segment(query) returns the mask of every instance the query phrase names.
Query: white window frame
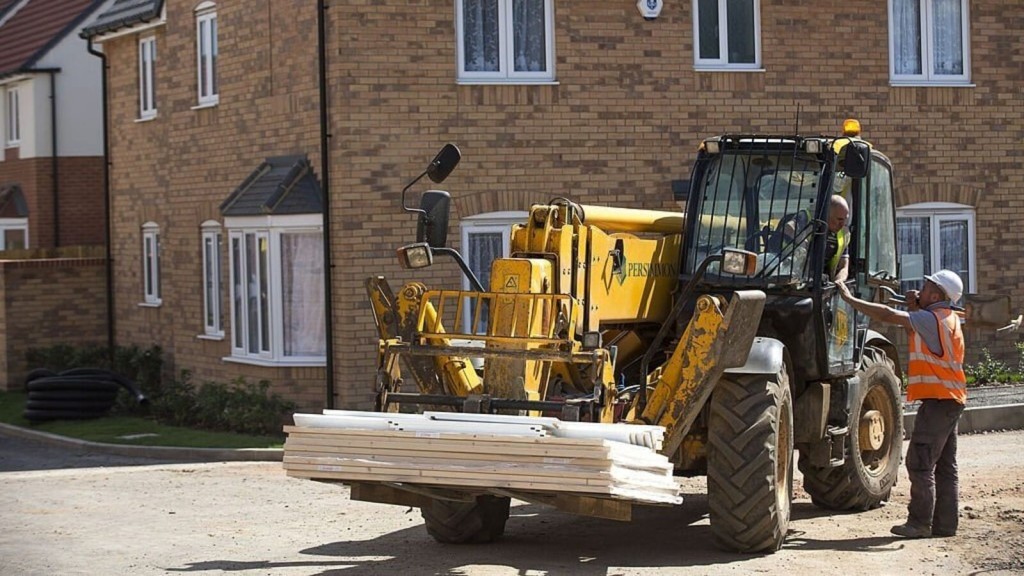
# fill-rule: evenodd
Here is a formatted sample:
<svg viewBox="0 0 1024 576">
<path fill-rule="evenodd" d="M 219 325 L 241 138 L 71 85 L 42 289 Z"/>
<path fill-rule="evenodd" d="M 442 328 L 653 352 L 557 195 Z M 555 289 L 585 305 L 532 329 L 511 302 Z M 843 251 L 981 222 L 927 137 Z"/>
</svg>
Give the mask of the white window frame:
<svg viewBox="0 0 1024 576">
<path fill-rule="evenodd" d="M 969 273 L 967 278 L 962 278 L 965 282 L 965 293 L 976 293 L 977 262 L 976 253 L 976 220 L 975 209 L 971 206 L 953 203 L 937 202 L 929 202 L 915 204 L 897 208 L 896 212 L 897 222 L 902 218 L 930 218 L 930 245 L 932 253 L 928 255 L 931 272 L 941 269 L 941 247 L 940 226 L 943 221 L 958 221 L 967 223 L 968 233 L 968 259 Z M 901 280 L 906 281 L 919 279 L 918 277 L 906 278 L 901 261 Z"/>
<path fill-rule="evenodd" d="M 288 215 L 284 216 L 249 217 L 233 217 L 224 219 L 228 237 L 229 271 L 229 293 L 231 329 L 231 355 L 223 360 L 267 366 L 325 366 L 328 345 L 323 356 L 286 356 L 283 323 L 284 313 L 281 259 L 281 235 L 301 233 L 323 233 L 322 219 L 321 215 Z M 246 293 L 242 295 L 243 308 L 248 312 L 249 287 L 247 282 L 239 283 L 236 272 L 244 279 L 248 277 L 248 265 L 245 250 L 245 238 L 252 234 L 255 240 L 265 240 L 267 244 L 267 317 L 263 317 L 263 309 L 258 302 L 257 318 L 260 323 L 267 326 L 269 346 L 258 345 L 255 352 L 250 352 L 248 314 L 239 315 L 235 305 L 236 286 L 241 286 Z M 242 252 L 236 256 L 235 242 L 241 242 Z"/>
<path fill-rule="evenodd" d="M 528 212 L 512 211 L 505 212 L 495 212 L 476 215 L 465 218 L 460 222 L 460 245 L 467 256 L 470 252 L 469 248 L 470 236 L 473 234 L 500 233 L 502 238 L 502 252 L 501 257 L 508 257 L 510 253 L 511 231 L 513 225 L 526 222 L 528 216 Z M 468 313 L 470 309 L 467 301 L 464 310 L 462 331 L 468 334 L 472 327 L 472 315 Z M 473 290 L 468 278 L 463 275 L 462 282 L 463 290 Z M 490 286 L 484 285 L 484 290 L 489 290 Z"/>
<path fill-rule="evenodd" d="M 202 273 L 203 285 L 203 304 L 204 336 L 214 339 L 223 339 L 224 335 L 222 316 L 222 240 L 222 230 L 219 222 L 213 221 L 206 221 L 201 226 Z"/>
<path fill-rule="evenodd" d="M 5 95 L 4 117 L 5 121 L 5 143 L 6 147 L 17 147 L 20 143 L 20 96 L 19 87 L 15 86 L 6 88 Z"/>
<path fill-rule="evenodd" d="M 159 226 L 154 222 L 146 222 L 142 227 L 142 243 L 143 305 L 158 306 L 162 304 L 160 285 L 160 257 Z"/>
<path fill-rule="evenodd" d="M 545 53 L 546 57 L 545 72 L 514 71 L 513 59 L 514 55 L 513 36 L 513 0 L 497 0 L 499 8 L 499 71 L 465 71 L 465 56 L 463 8 L 463 0 L 456 0 L 457 79 L 461 83 L 483 84 L 490 83 L 517 83 L 538 84 L 555 82 L 555 57 L 553 0 L 544 0 L 545 20 Z"/>
<path fill-rule="evenodd" d="M 219 97 L 217 81 L 218 38 L 216 5 L 212 2 L 203 2 L 195 9 L 196 19 L 197 90 L 199 108 L 219 104 Z M 209 47 L 209 51 L 205 54 L 203 53 L 204 41 Z"/>
<path fill-rule="evenodd" d="M 890 83 L 896 85 L 969 85 L 971 64 L 970 55 L 970 19 L 969 0 L 960 0 L 961 9 L 962 33 L 961 43 L 963 51 L 963 74 L 958 75 L 934 74 L 934 46 L 932 0 L 917 0 L 920 4 L 921 21 L 919 25 L 921 32 L 921 74 L 896 74 L 896 35 L 894 9 L 894 0 L 888 0 Z"/>
<path fill-rule="evenodd" d="M 155 74 L 155 67 L 157 60 L 155 36 L 148 36 L 139 39 L 139 119 L 151 119 L 157 115 L 156 92 L 154 84 Z"/>
<path fill-rule="evenodd" d="M 700 30 L 698 0 L 692 0 L 693 42 L 693 51 L 696 70 L 707 70 L 746 71 L 762 69 L 761 38 L 760 0 L 752 0 L 754 20 L 754 63 L 730 63 L 728 52 L 728 23 L 727 0 L 718 0 L 719 28 L 719 58 L 700 58 Z"/>
<path fill-rule="evenodd" d="M 7 250 L 6 241 L 6 233 L 9 231 L 20 231 L 23 233 L 25 249 L 30 248 L 28 230 L 28 219 L 23 217 L 21 218 L 0 218 L 0 250 Z"/>
</svg>

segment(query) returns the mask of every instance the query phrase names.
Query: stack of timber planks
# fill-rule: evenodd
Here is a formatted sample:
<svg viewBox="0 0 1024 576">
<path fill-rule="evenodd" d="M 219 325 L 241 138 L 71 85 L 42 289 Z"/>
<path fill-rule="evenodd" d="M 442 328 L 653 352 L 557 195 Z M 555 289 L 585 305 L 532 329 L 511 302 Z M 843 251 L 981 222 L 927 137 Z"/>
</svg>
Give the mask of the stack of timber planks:
<svg viewBox="0 0 1024 576">
<path fill-rule="evenodd" d="M 285 426 L 288 436 L 284 448 L 284 468 L 291 477 L 348 482 L 425 485 L 467 489 L 486 489 L 586 495 L 592 497 L 621 499 L 640 503 L 677 504 L 682 502 L 669 460 L 659 452 L 665 428 L 657 426 L 563 422 L 554 418 L 439 412 L 411 414 L 324 410 L 324 414 L 294 414 L 295 426 Z"/>
</svg>

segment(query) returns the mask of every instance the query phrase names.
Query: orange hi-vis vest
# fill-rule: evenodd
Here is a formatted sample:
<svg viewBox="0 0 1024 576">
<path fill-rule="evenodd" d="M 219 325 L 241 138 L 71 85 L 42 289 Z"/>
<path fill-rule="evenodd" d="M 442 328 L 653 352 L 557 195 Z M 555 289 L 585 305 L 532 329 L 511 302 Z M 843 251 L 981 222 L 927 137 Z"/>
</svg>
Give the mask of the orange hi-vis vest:
<svg viewBox="0 0 1024 576">
<path fill-rule="evenodd" d="M 911 331 L 909 348 L 910 352 L 908 378 L 907 401 L 913 401 L 923 399 L 952 399 L 962 404 L 967 404 L 966 375 L 963 370 L 964 350 L 964 340 L 958 316 L 951 308 L 942 309 L 928 310 L 937 318 L 939 325 L 938 329 L 942 350 L 941 356 L 933 354 L 923 339 L 915 331 Z"/>
</svg>

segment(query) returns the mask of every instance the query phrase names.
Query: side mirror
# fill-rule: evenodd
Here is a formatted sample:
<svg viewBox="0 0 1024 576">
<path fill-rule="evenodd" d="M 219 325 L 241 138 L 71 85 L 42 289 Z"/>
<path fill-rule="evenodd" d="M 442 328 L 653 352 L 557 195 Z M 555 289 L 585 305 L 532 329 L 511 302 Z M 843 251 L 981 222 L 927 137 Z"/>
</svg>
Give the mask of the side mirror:
<svg viewBox="0 0 1024 576">
<path fill-rule="evenodd" d="M 691 185 L 691 181 L 688 179 L 676 179 L 671 181 L 671 187 L 674 201 L 686 202 L 689 196 Z"/>
<path fill-rule="evenodd" d="M 426 173 L 432 182 L 437 183 L 443 182 L 450 174 L 458 164 L 461 159 L 461 152 L 455 144 L 448 143 L 441 149 L 426 169 Z"/>
<path fill-rule="evenodd" d="M 843 170 L 846 175 L 851 178 L 862 178 L 868 175 L 870 156 L 870 147 L 866 142 L 851 140 L 843 149 L 844 161 Z"/>
<path fill-rule="evenodd" d="M 434 248 L 445 247 L 449 224 L 450 202 L 450 196 L 448 192 L 440 190 L 427 190 L 421 196 L 420 208 L 417 227 L 417 242 L 425 243 Z"/>
</svg>

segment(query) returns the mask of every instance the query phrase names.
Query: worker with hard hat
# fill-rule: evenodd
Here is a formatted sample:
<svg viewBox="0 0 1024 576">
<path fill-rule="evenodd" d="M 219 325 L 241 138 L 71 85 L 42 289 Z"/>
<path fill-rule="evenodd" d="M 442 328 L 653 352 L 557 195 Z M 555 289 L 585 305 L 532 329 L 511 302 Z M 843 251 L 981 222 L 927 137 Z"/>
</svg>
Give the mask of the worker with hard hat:
<svg viewBox="0 0 1024 576">
<path fill-rule="evenodd" d="M 891 529 L 894 534 L 910 538 L 954 536 L 958 526 L 957 424 L 967 400 L 966 379 L 963 369 L 964 355 L 964 340 L 959 318 L 952 306 L 963 295 L 963 282 L 957 274 L 949 270 L 941 270 L 926 277 L 921 291 L 913 290 L 906 293 L 907 312 L 854 297 L 845 284 L 838 284 L 841 296 L 857 310 L 873 319 L 902 326 L 910 332 L 907 401 L 922 401 L 916 417 L 906 461 L 911 487 L 908 521 Z"/>
</svg>

